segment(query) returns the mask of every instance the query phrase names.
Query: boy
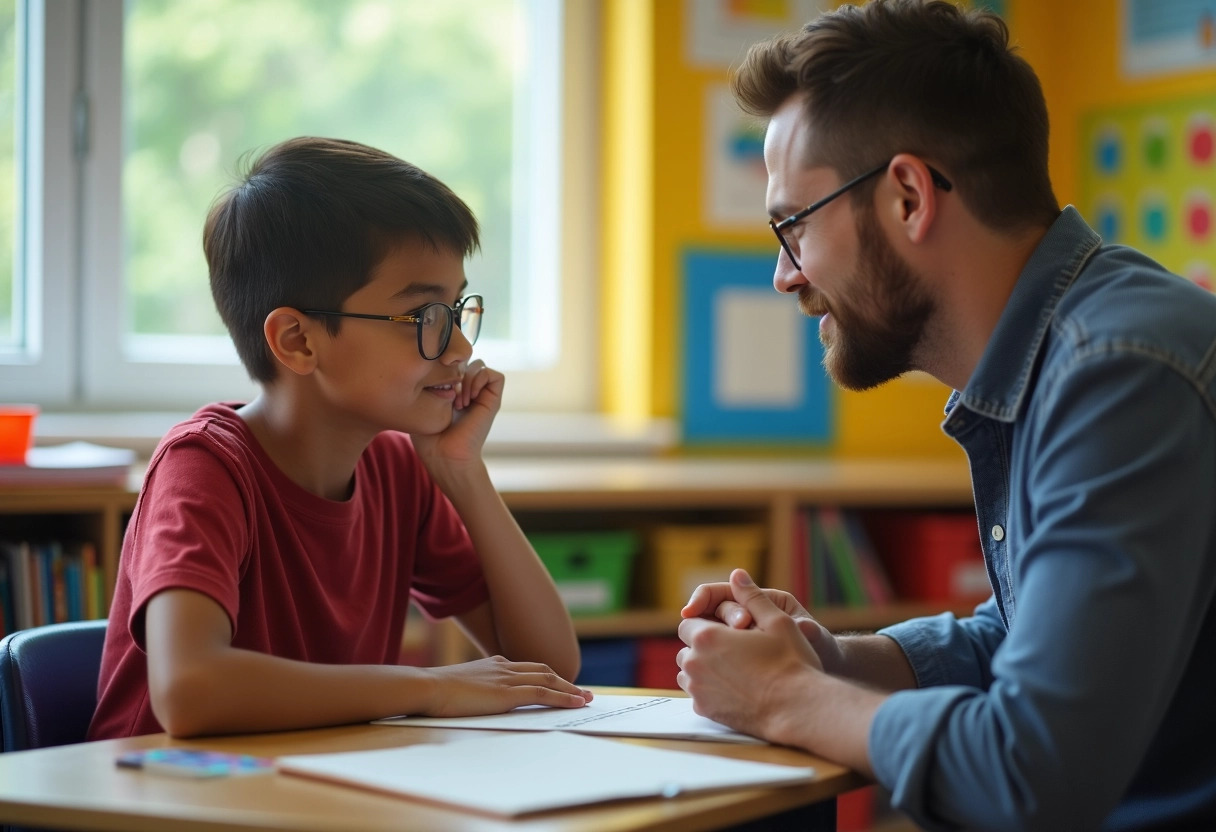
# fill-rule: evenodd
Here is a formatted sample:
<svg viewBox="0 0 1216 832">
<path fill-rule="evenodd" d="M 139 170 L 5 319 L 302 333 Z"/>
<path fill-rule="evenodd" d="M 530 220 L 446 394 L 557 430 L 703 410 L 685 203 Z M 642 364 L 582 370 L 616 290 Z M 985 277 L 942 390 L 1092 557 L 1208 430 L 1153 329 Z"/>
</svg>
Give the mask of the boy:
<svg viewBox="0 0 1216 832">
<path fill-rule="evenodd" d="M 176 736 L 284 730 L 362 721 L 403 713 L 452 716 L 503 712 L 524 704 L 582 707 L 591 695 L 571 683 L 579 668 L 578 640 L 554 584 L 490 482 L 480 451 L 501 400 L 504 376 L 470 357 L 482 314 L 481 297 L 465 294 L 464 260 L 478 245 L 478 225 L 467 206 L 440 181 L 386 153 L 352 142 L 305 137 L 282 142 L 260 157 L 240 185 L 219 199 L 207 219 L 203 237 L 213 296 L 247 370 L 262 390 L 251 404 L 211 404 L 168 433 L 153 456 L 123 546 L 90 739 L 166 731 Z M 446 668 L 396 667 L 409 598 L 432 617 L 452 616 L 488 658 Z"/>
</svg>

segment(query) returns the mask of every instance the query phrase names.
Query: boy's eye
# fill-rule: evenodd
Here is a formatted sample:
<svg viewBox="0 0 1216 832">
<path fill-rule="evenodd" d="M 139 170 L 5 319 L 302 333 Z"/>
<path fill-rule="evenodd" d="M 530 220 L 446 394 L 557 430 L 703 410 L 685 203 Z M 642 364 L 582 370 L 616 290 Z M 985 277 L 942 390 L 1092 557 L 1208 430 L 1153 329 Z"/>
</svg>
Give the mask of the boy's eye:
<svg viewBox="0 0 1216 832">
<path fill-rule="evenodd" d="M 430 326 L 438 323 L 440 312 L 438 305 L 431 304 L 419 310 L 419 315 L 424 325 Z"/>
</svg>

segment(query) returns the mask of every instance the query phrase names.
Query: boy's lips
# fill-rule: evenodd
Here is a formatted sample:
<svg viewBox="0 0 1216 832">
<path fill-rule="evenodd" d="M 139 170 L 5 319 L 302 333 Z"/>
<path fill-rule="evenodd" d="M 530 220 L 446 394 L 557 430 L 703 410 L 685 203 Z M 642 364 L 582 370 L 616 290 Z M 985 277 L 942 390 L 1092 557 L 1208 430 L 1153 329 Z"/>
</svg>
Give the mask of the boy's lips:
<svg viewBox="0 0 1216 832">
<path fill-rule="evenodd" d="M 424 389 L 436 392 L 454 392 L 459 389 L 463 377 L 456 376 L 436 384 L 427 385 Z"/>
</svg>

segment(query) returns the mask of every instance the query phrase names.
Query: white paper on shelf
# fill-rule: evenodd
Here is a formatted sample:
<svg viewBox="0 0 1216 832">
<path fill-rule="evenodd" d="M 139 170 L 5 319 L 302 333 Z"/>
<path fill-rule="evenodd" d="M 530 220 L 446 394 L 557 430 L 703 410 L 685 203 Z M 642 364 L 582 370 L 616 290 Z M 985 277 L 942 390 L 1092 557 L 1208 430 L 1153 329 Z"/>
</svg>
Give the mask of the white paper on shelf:
<svg viewBox="0 0 1216 832">
<path fill-rule="evenodd" d="M 99 445 L 82 441 L 77 441 L 60 445 L 32 448 L 27 451 L 24 464 L 0 464 L 0 485 L 57 485 L 124 484 L 136 456 L 133 450 Z"/>
</svg>

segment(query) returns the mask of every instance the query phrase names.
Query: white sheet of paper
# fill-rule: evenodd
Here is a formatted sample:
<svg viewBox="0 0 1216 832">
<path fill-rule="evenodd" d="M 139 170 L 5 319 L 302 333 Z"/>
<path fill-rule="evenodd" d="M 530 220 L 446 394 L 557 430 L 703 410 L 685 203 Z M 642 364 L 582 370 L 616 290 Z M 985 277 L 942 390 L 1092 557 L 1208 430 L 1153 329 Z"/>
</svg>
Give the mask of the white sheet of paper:
<svg viewBox="0 0 1216 832">
<path fill-rule="evenodd" d="M 814 769 L 721 758 L 709 755 L 644 747 L 560 731 L 522 733 L 369 751 L 285 756 L 276 761 L 281 772 L 326 780 L 506 816 L 627 798 L 662 796 L 671 797 L 683 792 L 805 783 L 813 779 Z"/>
<path fill-rule="evenodd" d="M 563 731 L 588 734 L 683 739 L 762 744 L 762 740 L 732 730 L 721 724 L 694 713 L 691 698 L 626 695 L 597 695 L 589 704 L 580 709 L 564 709 L 532 706 L 519 708 L 504 714 L 449 718 L 421 717 L 399 717 L 377 720 L 376 724 L 391 725 L 529 731 Z"/>
</svg>

